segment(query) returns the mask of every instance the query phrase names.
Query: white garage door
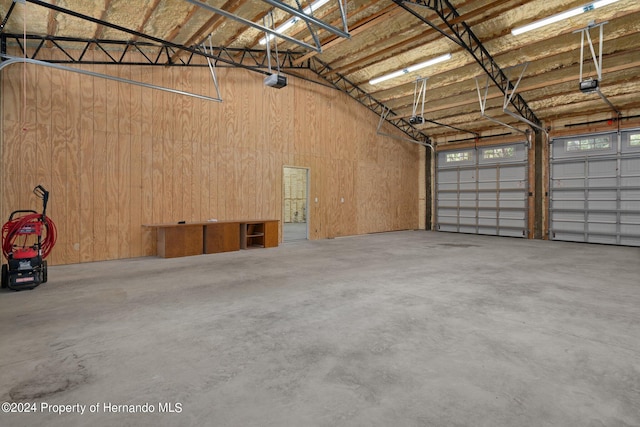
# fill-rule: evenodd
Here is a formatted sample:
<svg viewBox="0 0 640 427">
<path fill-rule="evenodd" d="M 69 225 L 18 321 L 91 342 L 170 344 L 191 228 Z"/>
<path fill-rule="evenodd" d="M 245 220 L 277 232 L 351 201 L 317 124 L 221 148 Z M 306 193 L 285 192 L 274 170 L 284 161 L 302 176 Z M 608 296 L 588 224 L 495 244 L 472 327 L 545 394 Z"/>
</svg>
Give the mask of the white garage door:
<svg viewBox="0 0 640 427">
<path fill-rule="evenodd" d="M 436 193 L 436 230 L 466 233 L 527 237 L 527 210 L 528 180 L 527 151 L 525 143 L 438 152 L 437 160 Z"/>
<path fill-rule="evenodd" d="M 640 246 L 640 129 L 619 133 L 595 134 L 556 139 L 552 141 L 550 181 L 550 238 L 557 240 L 624 245 Z"/>
</svg>

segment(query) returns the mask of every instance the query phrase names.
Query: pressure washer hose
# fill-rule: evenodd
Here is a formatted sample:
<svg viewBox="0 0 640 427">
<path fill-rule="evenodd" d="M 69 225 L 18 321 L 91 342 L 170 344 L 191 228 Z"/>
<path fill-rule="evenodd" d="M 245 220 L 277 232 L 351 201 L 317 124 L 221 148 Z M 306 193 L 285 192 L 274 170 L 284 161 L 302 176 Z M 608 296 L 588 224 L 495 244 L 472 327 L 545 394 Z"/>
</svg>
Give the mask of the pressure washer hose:
<svg viewBox="0 0 640 427">
<path fill-rule="evenodd" d="M 57 232 L 55 224 L 50 218 L 38 213 L 32 213 L 9 221 L 2 226 L 2 251 L 4 256 L 8 259 L 13 250 L 14 244 L 17 238 L 21 235 L 19 231 L 29 223 L 41 221 L 46 231 L 41 243 L 42 258 L 45 259 L 50 253 L 56 242 L 57 236 Z"/>
</svg>

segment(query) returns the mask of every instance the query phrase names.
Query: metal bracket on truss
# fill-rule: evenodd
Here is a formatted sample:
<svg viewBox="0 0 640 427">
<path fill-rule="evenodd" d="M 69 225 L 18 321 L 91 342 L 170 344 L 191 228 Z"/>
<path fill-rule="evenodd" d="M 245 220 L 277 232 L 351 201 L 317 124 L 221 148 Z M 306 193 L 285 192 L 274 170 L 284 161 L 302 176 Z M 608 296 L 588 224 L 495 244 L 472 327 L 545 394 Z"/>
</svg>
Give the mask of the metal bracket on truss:
<svg viewBox="0 0 640 427">
<path fill-rule="evenodd" d="M 339 6 L 344 32 L 348 34 L 350 38 L 350 36 L 348 26 L 346 8 L 347 10 L 347 0 L 337 0 Z"/>
<path fill-rule="evenodd" d="M 508 128 L 524 134 L 527 139 L 527 145 L 530 149 L 532 145 L 532 132 L 530 127 L 523 130 L 492 117 L 486 115 L 486 104 L 488 93 L 489 83 L 489 76 L 487 76 L 484 91 L 484 95 L 481 94 L 480 86 L 478 82 L 478 77 L 475 78 L 476 86 L 480 105 L 481 117 L 485 118 Z M 548 129 L 545 129 L 521 116 L 509 110 L 508 107 L 511 102 L 514 95 L 528 65 L 528 62 L 523 64 L 523 68 L 517 81 L 514 85 L 509 82 L 506 87 L 503 103 L 503 112 L 527 124 L 540 130 L 548 136 Z M 505 71 L 509 69 L 508 67 Z"/>
<path fill-rule="evenodd" d="M 212 60 L 210 56 L 207 56 L 206 58 L 212 77 L 212 78 L 216 91 L 217 98 L 222 101 L 220 93 L 219 86 L 216 74 L 215 61 Z M 213 55 L 212 35 L 210 33 L 208 40 L 209 45 L 203 42 L 201 45 L 201 47 L 205 53 L 205 54 L 209 55 Z"/>
<path fill-rule="evenodd" d="M 413 102 L 412 115 L 410 119 L 409 118 L 409 123 L 414 124 L 420 124 L 424 123 L 424 110 L 426 91 L 426 85 L 428 77 L 422 78 L 418 77 L 415 82 L 414 91 L 414 98 Z M 421 105 L 420 113 L 418 116 L 418 106 Z"/>
<path fill-rule="evenodd" d="M 285 5 L 288 9 L 285 9 L 288 13 L 293 14 L 299 18 L 303 20 L 313 40 L 315 45 L 320 53 L 321 49 L 321 43 L 317 33 L 311 25 L 310 21 L 308 19 L 304 19 L 302 16 L 307 16 L 303 10 L 299 0 L 295 0 L 297 7 L 298 5 L 299 12 L 294 9 L 295 13 L 291 11 L 291 6 Z M 265 18 L 269 15 L 271 23 L 268 28 L 270 28 L 277 33 L 283 33 L 275 28 L 273 16 L 273 10 L 269 10 L 269 12 L 263 18 L 263 23 L 266 27 Z M 269 34 L 265 32 L 265 38 L 263 39 L 267 45 L 272 38 Z M 313 18 L 313 22 L 318 22 L 313 16 L 313 11 L 311 11 L 309 15 Z M 277 6 L 271 2 L 267 0 L 262 0 L 274 6 Z M 277 49 L 277 42 L 274 42 Z M 296 20 L 292 22 L 297 22 L 297 18 Z M 299 14 L 303 15 L 301 16 Z"/>
<path fill-rule="evenodd" d="M 579 88 L 583 93 L 597 93 L 619 117 L 621 113 L 607 98 L 600 90 L 600 83 L 602 80 L 602 61 L 603 43 L 604 39 L 603 34 L 603 26 L 609 21 L 605 21 L 598 24 L 591 23 L 585 28 L 575 31 L 573 33 L 581 32 L 580 65 Z M 589 78 L 584 78 L 583 73 L 584 55 L 585 35 L 590 49 L 591 55 L 597 75 L 597 79 Z M 597 55 L 596 54 L 590 32 L 591 28 L 599 27 L 599 51 Z"/>
<path fill-rule="evenodd" d="M 480 86 L 478 82 L 478 77 L 475 77 L 476 86 L 480 107 L 481 117 L 499 124 L 508 128 L 514 130 L 518 132 L 525 133 L 525 131 L 508 124 L 490 116 L 485 113 L 489 84 L 489 76 L 487 76 L 485 84 L 484 95 L 482 95 L 480 90 Z"/>
<path fill-rule="evenodd" d="M 351 38 L 346 28 L 346 12 L 340 0 L 340 9 L 345 27 L 344 31 L 316 18 L 311 14 L 305 13 L 298 3 L 298 8 L 293 7 L 278 0 L 262 0 L 265 2 L 305 21 L 311 33 L 315 46 L 282 33 L 278 32 L 273 29 L 256 23 L 250 20 L 199 0 L 183 0 L 193 5 L 236 21 L 265 33 L 270 37 L 277 37 L 307 49 L 320 53 L 323 51 L 319 40 L 316 34 L 311 28 L 311 23 L 323 29 L 340 37 Z"/>
<path fill-rule="evenodd" d="M 201 8 L 220 15 L 261 31 L 269 34 L 272 36 L 278 37 L 302 47 L 316 52 L 321 54 L 321 47 L 318 45 L 314 46 L 281 33 L 276 32 L 274 30 L 258 24 L 252 21 L 229 12 L 202 2 L 197 0 L 183 0 Z M 38 1 L 36 0 L 28 0 L 31 1 Z"/>
<path fill-rule="evenodd" d="M 522 66 L 522 70 L 516 83 L 514 85 L 509 81 L 506 86 L 504 92 L 503 112 L 520 121 L 527 124 L 533 128 L 535 128 L 545 133 L 548 131 L 545 128 L 538 124 L 524 117 L 520 114 L 511 111 L 507 108 L 513 101 L 514 96 L 516 95 L 517 89 L 520 83 L 528 65 L 528 62 L 525 62 Z M 509 67 L 503 70 L 506 76 L 507 70 L 516 68 L 521 65 Z"/>
<path fill-rule="evenodd" d="M 272 74 L 271 55 L 271 40 L 268 34 L 265 33 L 266 48 L 266 52 L 268 64 L 268 71 L 270 75 Z M 269 11 L 263 18 L 263 24 L 266 26 L 264 27 L 273 28 L 275 25 L 272 11 Z M 274 42 L 276 54 L 276 58 L 278 58 L 278 44 Z M 281 74 L 280 73 L 279 61 L 276 61 L 277 69 L 277 74 Z M 314 33 L 314 35 L 314 41 L 316 38 Z"/>
<path fill-rule="evenodd" d="M 265 85 L 275 88 L 284 88 L 287 84 L 287 77 L 280 75 L 280 70 L 279 61 L 276 61 L 277 69 L 277 73 L 273 74 L 271 64 L 271 48 L 270 50 L 271 41 L 268 35 L 269 34 L 265 34 L 266 52 L 268 63 L 268 67 L 269 75 L 264 81 Z M 268 17 L 270 27 L 274 27 L 274 23 L 272 11 L 269 11 L 267 15 L 263 18 L 263 22 L 266 26 L 267 22 Z M 278 43 L 274 43 L 276 58 L 277 59 L 279 55 L 278 52 Z"/>
<path fill-rule="evenodd" d="M 406 138 L 391 134 L 383 132 L 381 130 L 383 124 L 387 119 L 388 116 L 392 109 L 385 107 L 383 107 L 378 124 L 375 132 L 379 135 L 388 137 L 407 142 L 409 142 L 424 146 L 430 148 L 433 152 L 435 150 L 432 144 L 428 142 L 420 141 L 413 139 Z"/>
<path fill-rule="evenodd" d="M 275 7 L 285 11 L 292 15 L 303 19 L 308 25 L 312 23 L 323 29 L 340 37 L 346 38 L 350 38 L 350 35 L 346 29 L 344 31 L 320 20 L 316 18 L 311 14 L 304 13 L 298 2 L 298 9 L 287 4 L 279 0 L 262 0 L 265 2 Z M 338 0 L 343 18 L 343 24 L 346 20 L 343 6 L 340 0 Z"/>
</svg>

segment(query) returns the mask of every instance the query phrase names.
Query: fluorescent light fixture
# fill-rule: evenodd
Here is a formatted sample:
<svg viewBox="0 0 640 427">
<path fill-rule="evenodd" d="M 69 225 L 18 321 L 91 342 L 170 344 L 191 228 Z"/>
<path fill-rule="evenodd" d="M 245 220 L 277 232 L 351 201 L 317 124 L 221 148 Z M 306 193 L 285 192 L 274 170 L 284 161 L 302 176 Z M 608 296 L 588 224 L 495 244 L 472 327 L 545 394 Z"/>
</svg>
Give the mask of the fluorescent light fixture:
<svg viewBox="0 0 640 427">
<path fill-rule="evenodd" d="M 425 61 L 391 73 L 370 80 L 368 84 L 374 85 L 387 80 L 422 69 L 423 68 L 451 59 L 451 54 L 447 52 L 447 54 Z"/>
<path fill-rule="evenodd" d="M 593 8 L 595 9 L 606 6 L 613 3 L 617 2 L 619 0 L 600 0 L 593 3 L 592 4 Z"/>
<path fill-rule="evenodd" d="M 292 27 L 295 23 L 299 22 L 302 18 L 295 16 L 297 17 L 293 17 L 276 28 L 275 31 L 280 34 Z M 322 6 L 329 2 L 331 0 L 317 0 L 304 9 L 303 12 L 308 15 Z M 271 40 L 270 39 L 275 36 L 268 35 L 262 38 L 259 42 L 262 45 L 266 45 L 267 39 Z"/>
<path fill-rule="evenodd" d="M 575 8 L 549 17 L 532 23 L 521 27 L 515 28 L 511 31 L 513 35 L 519 35 L 526 32 L 540 28 L 544 26 L 558 22 L 598 8 L 617 2 L 619 0 L 599 0 L 580 7 Z"/>
</svg>

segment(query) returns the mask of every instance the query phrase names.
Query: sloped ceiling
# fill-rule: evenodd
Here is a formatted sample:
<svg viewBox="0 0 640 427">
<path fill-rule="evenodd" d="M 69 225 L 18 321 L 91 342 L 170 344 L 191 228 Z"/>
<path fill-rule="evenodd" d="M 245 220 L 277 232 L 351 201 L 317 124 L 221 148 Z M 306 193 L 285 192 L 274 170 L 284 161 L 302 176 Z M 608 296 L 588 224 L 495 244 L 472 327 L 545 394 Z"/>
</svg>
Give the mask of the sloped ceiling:
<svg viewBox="0 0 640 427">
<path fill-rule="evenodd" d="M 512 83 L 523 77 L 515 91 L 544 127 L 553 129 L 571 123 L 633 117 L 640 115 L 640 1 L 621 0 L 518 36 L 511 35 L 512 29 L 576 7 L 588 6 L 592 0 L 410 0 L 401 5 L 391 0 L 347 0 L 344 5 L 350 38 L 341 37 L 310 23 L 322 46 L 318 52 L 278 38 L 278 52 L 296 52 L 300 65 L 316 61 L 325 65 L 320 74 L 330 81 L 339 76 L 392 110 L 393 117 L 409 119 L 413 114 L 415 82 L 419 78 L 427 78 L 424 117 L 426 122 L 412 125 L 440 144 L 481 136 L 517 134 L 530 126 L 503 111 L 504 95 L 493 81 L 486 86 L 487 74 L 468 50 L 452 40 L 456 37 L 446 22 L 466 25 Z M 14 2 L 10 0 L 0 0 L 0 22 L 5 22 L 1 34 L 27 34 L 85 39 L 132 40 L 141 37 L 100 24 L 106 22 L 179 45 L 194 46 L 211 36 L 211 42 L 217 47 L 264 50 L 262 31 L 186 0 L 61 0 Z M 603 28 L 601 94 L 579 91 L 581 29 L 596 24 L 590 31 L 597 55 L 600 41 L 598 24 Z M 253 0 L 204 0 L 206 4 L 260 25 L 271 10 L 276 27 L 292 17 L 288 12 L 265 1 Z M 369 79 L 445 54 L 452 54 L 448 61 L 374 85 L 369 83 Z M 314 19 L 343 30 L 340 2 L 331 0 L 313 13 Z M 301 19 L 285 34 L 310 45 L 314 43 L 308 26 Z M 597 77 L 588 43 L 585 47 L 584 77 Z M 478 87 L 482 96 L 486 90 L 485 114 L 507 126 L 481 116 Z M 439 7 L 457 12 L 444 20 L 437 14 Z M 297 8 L 296 1 L 284 0 L 285 4 Z M 74 11 L 78 16 L 73 16 L 59 9 Z M 83 19 L 80 15 L 95 18 L 98 22 Z"/>
</svg>

